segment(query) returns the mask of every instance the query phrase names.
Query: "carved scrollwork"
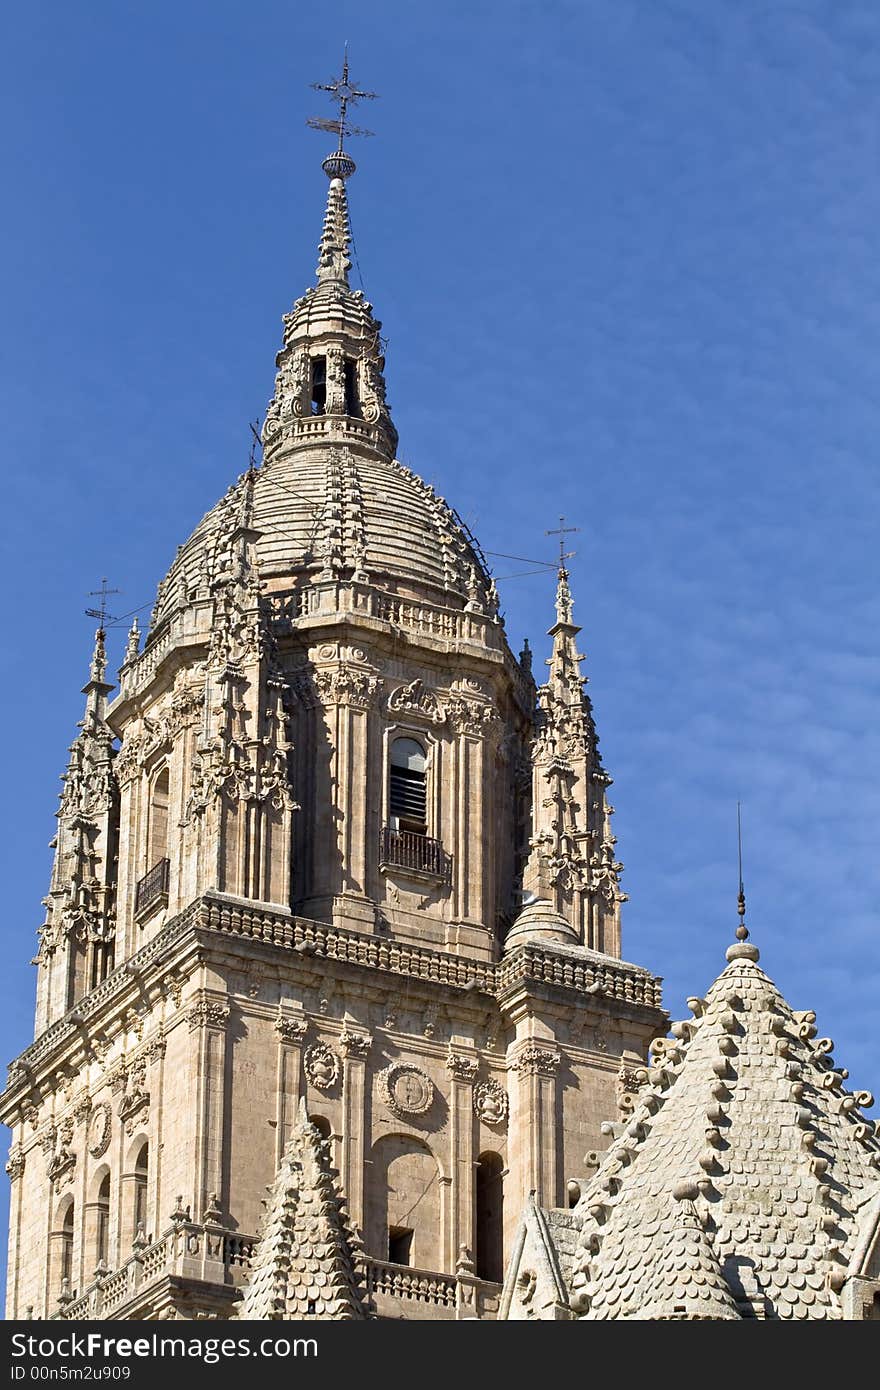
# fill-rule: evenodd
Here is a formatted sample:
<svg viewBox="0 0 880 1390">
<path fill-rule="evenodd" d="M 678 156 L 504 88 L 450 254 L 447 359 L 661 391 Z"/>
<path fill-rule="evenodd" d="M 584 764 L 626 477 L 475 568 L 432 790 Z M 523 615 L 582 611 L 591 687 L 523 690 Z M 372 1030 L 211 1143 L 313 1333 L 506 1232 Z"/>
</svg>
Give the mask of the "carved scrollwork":
<svg viewBox="0 0 880 1390">
<path fill-rule="evenodd" d="M 388 711 L 393 714 L 415 714 L 439 726 L 446 722 L 447 712 L 435 693 L 424 685 L 421 679 L 417 678 L 411 682 L 392 691 L 388 699 Z"/>
<path fill-rule="evenodd" d="M 626 1120 L 633 1114 L 640 1089 L 644 1086 L 647 1080 L 647 1069 L 643 1067 L 634 1067 L 623 1064 L 618 1071 L 617 1080 L 617 1101 L 618 1115 L 622 1120 Z"/>
<path fill-rule="evenodd" d="M 383 1070 L 377 1077 L 377 1085 L 380 1098 L 389 1110 L 399 1118 L 406 1119 L 425 1114 L 430 1108 L 434 1098 L 434 1087 L 432 1081 L 421 1069 L 410 1063 L 394 1063 Z"/>
</svg>

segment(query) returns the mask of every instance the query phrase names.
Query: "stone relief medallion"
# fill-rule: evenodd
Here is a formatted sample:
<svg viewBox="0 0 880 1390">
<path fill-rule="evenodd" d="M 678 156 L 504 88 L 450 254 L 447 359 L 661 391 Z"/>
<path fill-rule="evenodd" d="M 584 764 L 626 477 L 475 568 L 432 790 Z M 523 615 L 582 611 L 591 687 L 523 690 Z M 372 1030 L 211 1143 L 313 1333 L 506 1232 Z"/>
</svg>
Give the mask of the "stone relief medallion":
<svg viewBox="0 0 880 1390">
<path fill-rule="evenodd" d="M 335 646 L 328 644 L 324 644 L 318 648 L 318 655 L 321 660 L 330 660 L 336 657 L 336 650 Z"/>
<path fill-rule="evenodd" d="M 509 1106 L 507 1091 L 495 1080 L 491 1079 L 479 1084 L 475 1089 L 473 1103 L 475 1113 L 483 1123 L 492 1126 L 501 1125 L 507 1121 Z"/>
<path fill-rule="evenodd" d="M 334 1086 L 338 1080 L 340 1068 L 338 1056 L 324 1043 L 316 1043 L 307 1048 L 304 1057 L 304 1064 L 307 1077 L 310 1083 L 320 1090 L 328 1090 Z"/>
<path fill-rule="evenodd" d="M 405 1063 L 395 1063 L 383 1070 L 376 1079 L 380 1097 L 389 1110 L 398 1117 L 405 1119 L 428 1112 L 434 1097 L 434 1087 L 430 1078 L 418 1067 Z"/>
<path fill-rule="evenodd" d="M 88 1151 L 93 1158 L 100 1158 L 109 1147 L 111 1136 L 112 1113 L 109 1104 L 102 1102 L 93 1108 L 88 1128 Z"/>
</svg>

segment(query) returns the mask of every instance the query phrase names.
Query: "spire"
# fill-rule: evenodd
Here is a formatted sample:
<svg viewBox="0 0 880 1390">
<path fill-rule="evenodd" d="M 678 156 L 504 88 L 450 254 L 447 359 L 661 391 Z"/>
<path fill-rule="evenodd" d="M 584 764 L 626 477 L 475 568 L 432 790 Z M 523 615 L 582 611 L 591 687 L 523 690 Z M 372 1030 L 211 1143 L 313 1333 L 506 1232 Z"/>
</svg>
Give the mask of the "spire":
<svg viewBox="0 0 880 1390">
<path fill-rule="evenodd" d="M 351 239 L 345 182 L 356 170 L 355 162 L 343 146 L 346 136 L 369 136 L 372 132 L 352 125 L 347 118 L 349 108 L 362 99 L 375 99 L 377 94 L 360 90 L 350 79 L 346 46 L 341 77 L 332 79 L 328 84 L 312 84 L 314 89 L 328 93 L 338 107 L 337 119 L 313 118 L 306 123 L 312 128 L 336 134 L 338 138 L 337 149 L 323 160 L 322 166 L 330 181 L 323 231 L 319 247 L 319 262 L 317 272 L 319 282 L 336 281 L 348 287 L 347 273 L 351 266 L 347 254 Z"/>
<path fill-rule="evenodd" d="M 549 630 L 553 643 L 546 683 L 537 690 L 536 735 L 532 748 L 532 829 L 530 851 L 523 875 L 523 909 L 507 938 L 509 950 L 534 933 L 558 935 L 560 924 L 568 924 L 581 944 L 619 956 L 619 909 L 625 898 L 618 885 L 622 864 L 617 861 L 606 790 L 612 780 L 604 770 L 598 748 L 598 739 L 576 640 L 581 628 L 573 621 L 573 603 L 563 537 L 575 528 L 565 527 L 563 517 L 558 532 L 560 545 L 555 602 L 556 621 Z"/>
<path fill-rule="evenodd" d="M 99 626 L 95 634 L 95 641 L 89 668 L 89 680 L 82 689 L 87 698 L 85 714 L 86 723 L 103 720 L 106 711 L 107 695 L 114 687 L 105 680 L 107 664 L 105 640 L 106 636 L 104 628 Z"/>
<path fill-rule="evenodd" d="M 747 959 L 756 963 L 760 958 L 759 949 L 749 942 L 749 931 L 745 923 L 746 905 L 744 889 L 742 865 L 742 846 L 741 803 L 737 802 L 738 861 L 739 867 L 739 883 L 737 905 L 739 921 L 735 934 L 737 941 L 726 950 L 726 959 L 731 962 L 737 959 Z"/>
</svg>

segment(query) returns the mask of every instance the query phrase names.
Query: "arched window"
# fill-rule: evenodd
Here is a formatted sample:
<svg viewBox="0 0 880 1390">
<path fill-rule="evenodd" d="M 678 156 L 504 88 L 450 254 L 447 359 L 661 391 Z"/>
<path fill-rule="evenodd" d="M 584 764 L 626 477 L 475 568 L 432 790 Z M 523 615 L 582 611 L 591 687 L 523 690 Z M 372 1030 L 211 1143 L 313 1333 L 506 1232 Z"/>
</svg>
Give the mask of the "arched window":
<svg viewBox="0 0 880 1390">
<path fill-rule="evenodd" d="M 149 1168 L 149 1145 L 145 1141 L 140 1150 L 136 1160 L 134 1173 L 133 1216 L 133 1237 L 137 1236 L 140 1230 L 146 1235 L 147 1229 L 147 1203 Z"/>
<path fill-rule="evenodd" d="M 480 1156 L 476 1173 L 476 1273 L 479 1278 L 500 1284 L 503 1279 L 503 1161 L 497 1153 L 485 1153 Z"/>
<path fill-rule="evenodd" d="M 49 1263 L 50 1269 L 49 1286 L 51 1295 L 57 1297 L 61 1292 L 66 1280 L 68 1289 L 72 1291 L 73 1277 L 73 1257 L 75 1210 L 73 1198 L 68 1196 L 61 1203 L 57 1209 L 49 1239 Z"/>
<path fill-rule="evenodd" d="M 168 849 L 169 805 L 169 773 L 167 768 L 163 768 L 155 778 L 151 790 L 149 812 L 148 843 L 148 870 L 167 857 Z"/>
<path fill-rule="evenodd" d="M 425 750 L 414 738 L 401 737 L 393 741 L 390 752 L 389 785 L 389 814 L 392 829 L 424 835 L 427 831 L 427 762 Z"/>
<path fill-rule="evenodd" d="M 107 1264 L 109 1253 L 110 1193 L 110 1175 L 108 1171 L 99 1186 L 95 1213 L 95 1248 L 96 1264 Z"/>
<path fill-rule="evenodd" d="M 74 1214 L 75 1210 L 72 1199 L 63 1218 L 60 1258 L 60 1283 L 67 1281 L 68 1285 L 72 1283 L 73 1271 Z"/>
<path fill-rule="evenodd" d="M 319 1132 L 324 1140 L 330 1140 L 332 1132 L 330 1122 L 325 1116 L 315 1115 L 309 1115 L 309 1121 Z"/>
<path fill-rule="evenodd" d="M 321 415 L 325 414 L 327 389 L 326 356 L 316 356 L 311 359 L 311 401 L 310 406 L 312 415 Z"/>
</svg>

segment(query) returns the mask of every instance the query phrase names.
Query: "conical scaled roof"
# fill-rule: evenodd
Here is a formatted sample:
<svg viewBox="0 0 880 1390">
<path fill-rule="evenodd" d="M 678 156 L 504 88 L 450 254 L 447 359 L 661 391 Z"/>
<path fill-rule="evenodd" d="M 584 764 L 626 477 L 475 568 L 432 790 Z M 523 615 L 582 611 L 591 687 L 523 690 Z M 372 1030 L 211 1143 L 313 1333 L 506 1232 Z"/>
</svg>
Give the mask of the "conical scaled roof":
<svg viewBox="0 0 880 1390">
<path fill-rule="evenodd" d="M 877 1183 L 880 1152 L 873 1126 L 859 1112 L 872 1101 L 868 1093 L 848 1094 L 843 1085 L 848 1073 L 834 1070 L 830 1039 L 816 1039 L 815 1014 L 794 1012 L 758 964 L 758 951 L 743 942 L 730 948 L 726 967 L 704 1000 L 690 1000 L 695 1018 L 673 1026 L 673 1038 L 659 1039 L 652 1047 L 652 1065 L 630 1122 L 612 1145 L 578 1205 L 583 1221 L 572 1283 L 572 1306 L 584 1318 L 728 1317 L 733 1305 L 742 1318 L 835 1319 L 842 1316 L 838 1294 L 858 1235 L 859 1209 Z"/>
<path fill-rule="evenodd" d="M 236 1317 L 249 1320 L 288 1319 L 354 1320 L 366 1317 L 355 1257 L 355 1241 L 344 1213 L 344 1201 L 337 1191 L 319 1131 L 310 1123 L 302 1100 L 297 1120 L 270 1194 L 262 1232 Z"/>
</svg>

